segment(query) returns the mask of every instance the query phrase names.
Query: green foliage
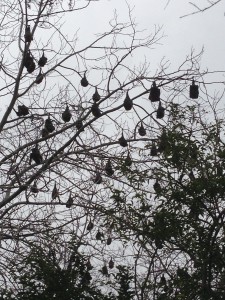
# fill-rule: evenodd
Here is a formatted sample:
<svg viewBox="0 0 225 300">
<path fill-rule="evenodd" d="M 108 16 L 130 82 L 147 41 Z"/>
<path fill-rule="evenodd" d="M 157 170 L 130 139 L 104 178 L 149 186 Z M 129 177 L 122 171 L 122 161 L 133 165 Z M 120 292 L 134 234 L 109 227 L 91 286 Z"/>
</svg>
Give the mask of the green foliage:
<svg viewBox="0 0 225 300">
<path fill-rule="evenodd" d="M 117 267 L 118 271 L 119 271 L 116 277 L 119 287 L 118 291 L 118 295 L 117 300 L 130 300 L 134 299 L 135 292 L 131 286 L 133 282 L 134 277 L 131 274 L 129 268 L 121 265 Z"/>
<path fill-rule="evenodd" d="M 19 275 L 17 275 L 17 280 L 19 288 L 17 294 L 8 295 L 10 294 L 2 291 L 2 296 L 7 297 L 7 299 L 13 299 L 26 300 L 30 299 L 35 300 L 45 300 L 50 299 L 63 300 L 61 299 L 70 300 L 78 299 L 89 300 L 108 300 L 113 298 L 104 294 L 96 287 L 91 282 L 92 278 L 90 272 L 87 262 L 78 252 L 73 252 L 70 256 L 67 268 L 62 268 L 57 260 L 56 254 L 54 250 L 50 250 L 47 256 L 43 251 L 43 249 L 37 248 L 33 248 L 19 269 Z"/>
</svg>

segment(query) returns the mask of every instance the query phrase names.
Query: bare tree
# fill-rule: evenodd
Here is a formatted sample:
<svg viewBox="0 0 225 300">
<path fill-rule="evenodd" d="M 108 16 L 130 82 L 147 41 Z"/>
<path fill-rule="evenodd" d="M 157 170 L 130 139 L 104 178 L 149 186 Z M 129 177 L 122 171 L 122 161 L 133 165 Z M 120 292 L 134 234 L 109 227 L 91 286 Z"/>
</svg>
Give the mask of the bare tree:
<svg viewBox="0 0 225 300">
<path fill-rule="evenodd" d="M 183 18 L 192 15 L 193 15 L 206 12 L 208 10 L 214 7 L 223 1 L 224 0 L 206 0 L 199 4 L 199 3 L 195 1 L 191 2 L 189 2 L 190 6 L 192 6 L 194 9 L 194 11 L 190 13 L 188 13 L 180 17 Z M 170 0 L 167 2 L 167 6 L 170 2 Z"/>
<path fill-rule="evenodd" d="M 76 14 L 91 5 L 93 1 L 84 1 L 72 2 L 43 0 L 37 1 L 14 1 L 10 0 L 5 2 L 1 14 L 1 84 L 0 95 L 3 104 L 0 123 L 1 141 L 0 151 L 1 193 L 0 209 L 1 227 L 1 279 L 3 284 L 11 286 L 11 274 L 3 271 L 8 264 L 23 256 L 31 243 L 36 243 L 46 251 L 56 248 L 59 261 L 63 258 L 67 266 L 70 252 L 62 252 L 62 243 L 68 250 L 71 240 L 87 258 L 92 258 L 95 266 L 105 267 L 109 261 L 134 265 L 136 296 L 140 299 L 149 299 L 144 295 L 150 275 L 156 281 L 160 273 L 158 266 L 154 264 L 154 274 L 152 273 L 153 259 L 164 262 L 156 251 L 161 241 L 150 247 L 143 241 L 144 212 L 139 208 L 154 206 L 152 183 L 156 176 L 154 169 L 159 148 L 159 138 L 170 119 L 170 105 L 179 97 L 185 102 L 189 97 L 189 85 L 196 87 L 198 82 L 207 87 L 204 76 L 207 72 L 200 72 L 200 54 L 191 53 L 177 70 L 171 72 L 167 62 L 161 61 L 157 70 L 152 70 L 146 60 L 135 64 L 131 59 L 139 55 L 142 49 L 150 50 L 162 37 L 159 27 L 148 37 L 137 28 L 128 7 L 129 20 L 122 24 L 117 13 L 109 23 L 109 28 L 91 40 L 80 43 L 79 31 L 74 30 L 71 36 L 63 23 L 67 17 L 75 18 Z M 106 282 L 108 277 L 97 270 L 95 274 L 96 282 Z M 202 87 L 202 91 L 206 96 L 208 91 Z M 151 253 L 152 261 L 146 264 Z"/>
</svg>

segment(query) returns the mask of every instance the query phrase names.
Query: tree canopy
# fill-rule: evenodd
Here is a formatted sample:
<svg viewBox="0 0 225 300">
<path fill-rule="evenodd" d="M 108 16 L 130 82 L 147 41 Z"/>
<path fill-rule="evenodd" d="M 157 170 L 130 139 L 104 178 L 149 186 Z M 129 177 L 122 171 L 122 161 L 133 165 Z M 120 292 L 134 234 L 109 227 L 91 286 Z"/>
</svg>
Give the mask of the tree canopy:
<svg viewBox="0 0 225 300">
<path fill-rule="evenodd" d="M 140 29 L 133 19 L 131 7 L 127 6 L 128 18 L 123 21 L 116 12 L 103 33 L 84 38 L 75 17 L 91 6 L 97 5 L 96 1 L 7 0 L 1 11 L 1 38 L 0 49 L 1 57 L 0 82 L 1 113 L 0 130 L 1 137 L 0 154 L 1 193 L 0 208 L 1 229 L 0 290 L 1 299 L 49 299 L 114 300 L 225 299 L 224 195 L 225 191 L 224 169 L 225 165 L 224 134 L 224 82 L 211 81 L 211 73 L 207 70 L 202 72 L 200 65 L 201 53 L 191 52 L 177 69 L 172 71 L 162 59 L 157 69 L 153 69 L 140 53 L 151 50 L 163 37 L 160 26 L 148 35 Z M 221 89 L 219 93 L 212 95 L 210 87 L 214 84 Z M 67 29 L 72 19 L 73 31 Z"/>
</svg>

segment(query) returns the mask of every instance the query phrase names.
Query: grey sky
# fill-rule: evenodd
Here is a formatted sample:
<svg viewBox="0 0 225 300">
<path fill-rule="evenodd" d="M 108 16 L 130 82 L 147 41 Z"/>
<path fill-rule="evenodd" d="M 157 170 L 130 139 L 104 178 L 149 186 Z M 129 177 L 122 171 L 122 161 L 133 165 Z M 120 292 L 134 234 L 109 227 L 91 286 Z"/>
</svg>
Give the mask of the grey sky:
<svg viewBox="0 0 225 300">
<path fill-rule="evenodd" d="M 171 0 L 168 6 L 166 6 L 168 0 L 127 0 L 127 2 L 133 9 L 133 16 L 138 24 L 140 29 L 146 29 L 146 31 L 151 32 L 154 30 L 154 25 L 158 25 L 163 26 L 163 31 L 165 35 L 161 42 L 161 45 L 157 46 L 157 56 L 159 63 L 163 56 L 166 56 L 171 62 L 174 67 L 181 62 L 190 51 L 193 46 L 199 52 L 204 45 L 205 51 L 202 62 L 202 66 L 218 70 L 224 69 L 225 65 L 225 50 L 224 31 L 225 19 L 224 14 L 225 8 L 222 2 L 213 8 L 203 13 L 183 18 L 179 18 L 195 9 L 187 1 Z M 103 32 L 107 25 L 108 21 L 112 18 L 114 9 L 116 9 L 121 21 L 127 19 L 126 0 L 101 0 L 90 5 L 88 9 L 77 14 L 76 24 L 79 24 L 80 30 L 85 33 L 85 38 L 90 37 L 93 32 Z"/>
</svg>

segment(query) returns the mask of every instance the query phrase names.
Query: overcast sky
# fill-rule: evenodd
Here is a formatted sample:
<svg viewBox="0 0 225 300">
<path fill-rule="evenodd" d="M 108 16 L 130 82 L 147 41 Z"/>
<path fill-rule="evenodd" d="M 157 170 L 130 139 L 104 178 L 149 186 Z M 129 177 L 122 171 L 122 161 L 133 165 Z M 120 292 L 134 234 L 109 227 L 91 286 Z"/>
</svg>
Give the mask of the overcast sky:
<svg viewBox="0 0 225 300">
<path fill-rule="evenodd" d="M 153 31 L 155 25 L 163 26 L 163 31 L 165 35 L 164 39 L 161 41 L 161 45 L 157 46 L 157 55 L 159 63 L 163 56 L 166 56 L 174 67 L 184 60 L 185 56 L 190 53 L 192 46 L 199 52 L 204 45 L 205 53 L 202 62 L 202 66 L 210 69 L 221 70 L 225 70 L 225 17 L 224 15 L 225 9 L 223 1 L 213 8 L 203 13 L 183 18 L 179 18 L 195 9 L 185 0 L 173 0 L 166 6 L 168 0 L 126 0 L 130 7 L 134 7 L 133 14 L 140 29 L 146 29 L 149 33 Z M 103 32 L 108 22 L 113 17 L 113 10 L 116 9 L 121 20 L 127 20 L 127 6 L 125 0 L 101 0 L 90 5 L 88 9 L 77 14 L 78 19 L 76 23 L 81 31 L 85 33 L 85 38 L 88 38 L 89 34 L 99 32 Z"/>
</svg>

